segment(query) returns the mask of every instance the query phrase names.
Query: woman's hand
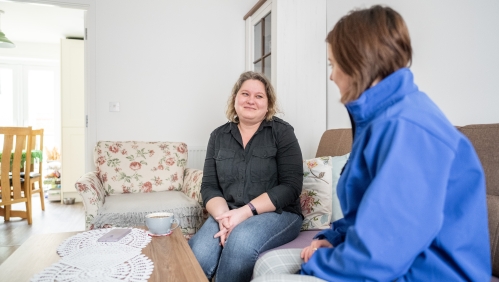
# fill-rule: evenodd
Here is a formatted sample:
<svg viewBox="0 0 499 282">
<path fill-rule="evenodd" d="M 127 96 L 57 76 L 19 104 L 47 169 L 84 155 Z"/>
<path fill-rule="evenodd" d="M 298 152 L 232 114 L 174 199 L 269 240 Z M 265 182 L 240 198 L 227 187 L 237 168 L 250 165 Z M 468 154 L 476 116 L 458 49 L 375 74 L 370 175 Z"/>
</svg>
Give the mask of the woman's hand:
<svg viewBox="0 0 499 282">
<path fill-rule="evenodd" d="M 231 231 L 239 224 L 251 216 L 252 216 L 252 213 L 248 206 L 244 206 L 237 209 L 230 210 L 220 215 L 215 218 L 220 223 L 222 223 L 224 229 L 221 228 L 219 233 L 215 234 L 215 238 L 219 236 L 221 237 L 222 233 L 226 234 L 225 235 L 225 239 L 227 239 Z M 223 241 L 222 246 L 225 242 Z"/>
<path fill-rule="evenodd" d="M 301 257 L 304 261 L 306 263 L 317 249 L 322 248 L 329 248 L 334 246 L 326 240 L 324 239 L 320 239 L 322 240 L 314 240 L 312 241 L 310 246 L 304 248 L 301 253 Z"/>
<path fill-rule="evenodd" d="M 216 238 L 220 237 L 220 244 L 223 248 L 225 246 L 225 242 L 227 239 L 229 233 L 229 229 L 225 226 L 229 226 L 229 224 L 228 219 L 224 218 L 226 219 L 218 220 L 216 221 L 218 222 L 220 231 L 214 235 L 214 238 Z"/>
</svg>

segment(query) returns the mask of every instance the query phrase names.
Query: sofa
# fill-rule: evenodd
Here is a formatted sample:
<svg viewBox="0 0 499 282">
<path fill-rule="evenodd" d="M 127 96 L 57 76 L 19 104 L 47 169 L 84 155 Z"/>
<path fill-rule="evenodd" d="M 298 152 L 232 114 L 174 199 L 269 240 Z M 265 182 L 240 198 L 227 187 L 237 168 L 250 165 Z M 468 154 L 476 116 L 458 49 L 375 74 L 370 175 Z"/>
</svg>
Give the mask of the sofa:
<svg viewBox="0 0 499 282">
<path fill-rule="evenodd" d="M 486 181 L 489 230 L 491 252 L 492 272 L 492 276 L 491 281 L 499 281 L 499 249 L 499 124 L 472 124 L 474 125 L 460 126 L 457 127 L 473 144 L 482 164 L 486 177 Z M 321 138 L 316 155 L 317 157 L 330 156 L 342 156 L 351 151 L 352 142 L 351 129 L 332 129 L 324 132 Z M 321 230 L 309 230 L 301 231 L 298 237 L 294 240 L 286 244 L 271 250 L 290 248 L 303 248 L 309 245 L 314 236 Z M 263 256 L 266 252 L 259 255 Z"/>
<path fill-rule="evenodd" d="M 97 171 L 89 172 L 80 177 L 75 184 L 75 188 L 82 197 L 85 211 L 85 226 L 86 230 L 99 228 L 116 227 L 145 226 L 145 215 L 152 212 L 172 212 L 179 221 L 183 235 L 188 238 L 197 232 L 203 221 L 203 211 L 200 194 L 200 189 L 202 178 L 202 170 L 186 168 L 188 150 L 186 144 L 181 142 L 100 141 L 96 145 L 94 151 L 94 161 Z"/>
</svg>

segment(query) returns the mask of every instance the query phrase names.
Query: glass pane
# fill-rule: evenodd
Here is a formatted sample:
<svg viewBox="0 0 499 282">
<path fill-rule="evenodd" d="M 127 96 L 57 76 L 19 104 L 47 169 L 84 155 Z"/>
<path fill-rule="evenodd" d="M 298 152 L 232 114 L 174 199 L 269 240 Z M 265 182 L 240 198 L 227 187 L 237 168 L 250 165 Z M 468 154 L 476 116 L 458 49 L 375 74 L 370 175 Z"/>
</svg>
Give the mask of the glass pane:
<svg viewBox="0 0 499 282">
<path fill-rule="evenodd" d="M 59 145 L 56 139 L 56 111 L 57 113 L 56 104 L 55 73 L 51 70 L 28 70 L 28 109 L 28 124 L 34 128 L 44 128 L 44 147 L 52 148 Z"/>
<path fill-rule="evenodd" d="M 271 51 L 271 13 L 264 18 L 264 53 L 265 55 L 270 53 Z"/>
<path fill-rule="evenodd" d="M 262 40 L 262 23 L 261 21 L 256 25 L 254 27 L 254 57 L 253 59 L 254 61 L 258 59 L 262 56 L 262 46 L 261 48 Z"/>
<path fill-rule="evenodd" d="M 264 73 L 266 77 L 270 80 L 271 80 L 271 55 L 264 58 Z"/>
<path fill-rule="evenodd" d="M 258 61 L 258 62 L 254 64 L 254 71 L 257 72 L 262 73 L 262 60 Z"/>
<path fill-rule="evenodd" d="M 0 105 L 2 105 L 2 109 L 0 111 L 0 126 L 17 126 L 14 123 L 14 107 L 15 109 L 14 100 L 14 94 L 13 96 L 14 91 L 13 86 L 14 86 L 13 79 L 14 79 L 13 74 L 13 70 L 5 68 L 0 68 Z"/>
</svg>

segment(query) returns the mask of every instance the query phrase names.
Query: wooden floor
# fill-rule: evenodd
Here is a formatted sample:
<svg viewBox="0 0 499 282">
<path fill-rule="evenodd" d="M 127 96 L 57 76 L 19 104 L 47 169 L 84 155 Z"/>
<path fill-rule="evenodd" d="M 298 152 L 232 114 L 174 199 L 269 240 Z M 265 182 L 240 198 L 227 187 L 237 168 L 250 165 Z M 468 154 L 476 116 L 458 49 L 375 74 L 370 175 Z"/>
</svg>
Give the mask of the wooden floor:
<svg viewBox="0 0 499 282">
<path fill-rule="evenodd" d="M 32 203 L 33 213 L 33 224 L 28 226 L 27 219 L 13 218 L 8 222 L 5 222 L 2 216 L 0 219 L 0 265 L 24 242 L 33 234 L 39 234 L 63 232 L 76 231 L 84 231 L 85 227 L 84 218 L 84 209 L 82 203 L 76 203 L 73 205 L 64 205 L 59 202 L 51 202 L 45 199 L 45 211 L 41 211 L 40 199 L 38 195 L 33 195 Z M 20 210 L 25 208 L 25 204 L 15 204 L 14 209 Z"/>
</svg>

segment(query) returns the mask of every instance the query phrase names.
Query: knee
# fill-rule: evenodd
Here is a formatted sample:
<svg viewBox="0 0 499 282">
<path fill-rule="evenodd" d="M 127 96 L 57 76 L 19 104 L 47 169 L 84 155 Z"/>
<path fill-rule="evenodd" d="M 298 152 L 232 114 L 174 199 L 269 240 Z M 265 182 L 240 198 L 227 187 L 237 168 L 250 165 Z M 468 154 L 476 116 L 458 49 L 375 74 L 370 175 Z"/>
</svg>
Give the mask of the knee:
<svg viewBox="0 0 499 282">
<path fill-rule="evenodd" d="M 225 250 L 229 250 L 237 252 L 237 256 L 258 256 L 259 245 L 257 241 L 257 236 L 246 230 L 242 229 L 234 229 L 231 233 L 226 243 Z"/>
</svg>

